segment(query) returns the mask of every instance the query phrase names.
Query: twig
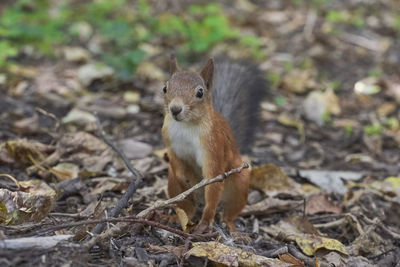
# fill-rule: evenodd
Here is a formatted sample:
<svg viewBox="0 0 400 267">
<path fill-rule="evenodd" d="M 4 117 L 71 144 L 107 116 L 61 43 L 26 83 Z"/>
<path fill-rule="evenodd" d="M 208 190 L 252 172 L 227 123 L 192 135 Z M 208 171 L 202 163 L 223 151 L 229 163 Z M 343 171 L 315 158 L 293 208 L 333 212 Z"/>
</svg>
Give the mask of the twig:
<svg viewBox="0 0 400 267">
<path fill-rule="evenodd" d="M 248 163 L 244 163 L 241 167 L 234 169 L 219 175 L 217 177 L 209 179 L 203 179 L 202 181 L 185 191 L 173 198 L 163 201 L 157 201 L 154 205 L 139 213 L 137 217 L 141 217 L 142 218 L 148 215 L 153 210 L 165 207 L 182 200 L 196 190 L 209 184 L 222 181 L 232 174 L 241 172 L 243 169 L 251 167 Z M 101 241 L 107 239 L 120 233 L 130 225 L 124 224 L 122 225 L 116 225 L 102 234 L 97 236 L 86 242 L 85 247 L 90 248 Z"/>
<path fill-rule="evenodd" d="M 103 223 L 112 223 L 123 222 L 138 223 L 147 225 L 159 228 L 187 238 L 194 239 L 198 240 L 207 238 L 214 237 L 218 234 L 214 233 L 200 234 L 192 234 L 186 233 L 182 231 L 162 224 L 161 223 L 141 218 L 138 218 L 134 216 L 125 216 L 127 217 L 111 218 L 107 218 L 74 222 L 58 225 L 53 226 L 46 229 L 40 230 L 36 232 L 36 235 L 42 235 L 51 232 L 57 231 L 62 229 L 84 225 L 96 224 Z"/>
<path fill-rule="evenodd" d="M 53 114 L 41 108 L 37 107 L 36 106 L 36 111 L 48 117 L 52 118 L 55 122 L 54 130 L 57 132 L 58 132 L 60 125 L 60 120 Z"/>
<path fill-rule="evenodd" d="M 128 204 L 129 200 L 136 191 L 139 185 L 143 178 L 143 176 L 138 170 L 133 167 L 127 158 L 124 152 L 114 145 L 106 136 L 96 112 L 95 111 L 94 115 L 99 132 L 103 141 L 115 151 L 123 160 L 126 166 L 133 175 L 135 179 L 130 183 L 125 193 L 122 197 L 117 203 L 110 211 L 107 215 L 112 218 L 117 217 L 120 213 Z M 103 230 L 105 226 L 105 223 L 102 223 L 95 226 L 92 232 L 94 234 L 100 234 Z"/>
<path fill-rule="evenodd" d="M 378 40 L 374 39 L 370 39 L 363 36 L 356 35 L 344 32 L 341 35 L 341 39 L 346 42 L 350 43 L 350 44 L 362 47 L 366 49 L 378 52 L 383 52 L 388 48 L 383 43 Z"/>
<path fill-rule="evenodd" d="M 167 200 L 154 202 L 153 206 L 152 206 L 142 211 L 138 214 L 138 217 L 144 217 L 152 211 L 156 209 L 162 208 L 183 200 L 189 195 L 200 188 L 204 187 L 207 185 L 212 184 L 210 183 L 220 182 L 224 180 L 229 176 L 235 173 L 239 173 L 240 172 L 244 169 L 248 168 L 251 166 L 246 162 L 244 162 L 242 166 L 238 168 L 233 169 L 229 171 L 219 175 L 217 177 L 209 179 L 203 179 L 203 180 L 187 190 L 176 196 Z"/>
</svg>

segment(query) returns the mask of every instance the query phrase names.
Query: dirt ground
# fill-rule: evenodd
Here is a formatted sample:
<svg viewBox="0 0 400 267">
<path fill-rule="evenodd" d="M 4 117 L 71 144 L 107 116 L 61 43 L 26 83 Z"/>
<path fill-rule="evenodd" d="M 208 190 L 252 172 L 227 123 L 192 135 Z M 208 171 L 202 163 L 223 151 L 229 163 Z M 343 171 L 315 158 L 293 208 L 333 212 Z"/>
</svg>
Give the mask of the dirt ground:
<svg viewBox="0 0 400 267">
<path fill-rule="evenodd" d="M 221 6 L 235 25 L 262 38 L 262 49 L 267 56 L 256 61 L 268 81 L 268 91 L 261 104 L 261 114 L 254 143 L 248 156 L 254 167 L 248 205 L 235 223 L 239 232 L 246 234 L 246 238 L 231 237 L 217 217 L 216 230 L 221 237 L 205 239 L 201 242 L 216 240 L 225 245 L 296 266 L 400 266 L 400 23 L 400 4 L 396 1 L 342 1 L 336 0 L 315 9 L 306 1 L 239 1 L 231 5 L 225 0 Z M 134 216 L 160 199 L 166 199 L 167 168 L 160 131 L 163 119 L 162 88 L 168 73 L 168 54 L 172 48 L 159 45 L 165 52 L 144 60 L 151 65 L 139 69 L 134 81 L 125 82 L 114 77 L 102 77 L 90 83 L 85 90 L 67 91 L 80 83 L 78 69 L 83 63 L 71 62 L 61 56 L 56 58 L 20 56 L 17 60 L 20 68 L 13 72 L 6 71 L 7 81 L 0 85 L 0 174 L 10 174 L 19 181 L 38 179 L 53 188 L 57 196 L 40 220 L 29 222 L 19 217 L 24 222 L 0 226 L 0 241 L 16 238 L 72 234 L 74 239 L 50 248 L 0 249 L 0 266 L 211 266 L 216 260 L 213 254 L 183 256 L 193 245 L 192 240 L 159 227 L 132 223 L 121 233 L 100 243 L 89 250 L 83 245 L 94 225 L 69 226 L 58 230 L 53 227 L 74 222 L 103 218 L 106 211 L 115 206 L 133 178 L 118 154 L 106 145 L 98 133 L 92 112 L 96 111 L 108 138 L 125 152 L 133 166 L 143 174 L 143 180 L 120 216 Z M 180 230 L 180 224 L 171 222 L 172 207 L 153 212 L 147 219 Z M 224 51 L 231 57 L 241 57 L 240 51 L 232 50 L 228 41 L 214 47 L 208 56 Z M 170 1 L 157 12 L 170 8 L 174 12 L 181 12 L 187 3 L 183 1 Z M 0 178 L 0 189 L 16 192 L 18 188 L 11 179 Z M 14 158 L 7 149 L 7 142 L 24 139 L 28 145 L 15 144 Z M 189 60 L 182 65 L 198 68 L 207 59 L 205 54 L 201 60 Z M 314 248 L 321 245 L 307 255 L 304 243 Z M 72 163 L 72 167 L 55 167 L 63 162 Z M 106 228 L 113 228 L 116 222 L 109 222 Z M 281 255 L 290 255 L 295 259 L 287 260 Z M 323 237 L 339 242 L 326 243 Z M 341 15 L 336 18 L 332 10 L 337 10 Z M 258 266 L 253 262 L 242 266 Z"/>
</svg>

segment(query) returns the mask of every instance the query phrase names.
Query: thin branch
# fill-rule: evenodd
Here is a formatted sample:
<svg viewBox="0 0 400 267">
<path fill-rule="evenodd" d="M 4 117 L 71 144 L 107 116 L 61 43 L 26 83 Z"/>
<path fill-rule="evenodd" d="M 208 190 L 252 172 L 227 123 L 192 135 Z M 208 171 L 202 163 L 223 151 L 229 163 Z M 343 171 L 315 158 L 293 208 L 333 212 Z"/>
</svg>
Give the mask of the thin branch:
<svg viewBox="0 0 400 267">
<path fill-rule="evenodd" d="M 187 190 L 176 196 L 167 200 L 162 201 L 158 201 L 152 206 L 142 211 L 138 214 L 138 217 L 144 217 L 152 211 L 156 209 L 159 209 L 164 207 L 171 206 L 170 205 L 183 200 L 189 195 L 195 191 L 212 183 L 218 182 L 222 182 L 224 180 L 229 176 L 233 174 L 241 172 L 244 168 L 248 168 L 251 166 L 246 162 L 244 162 L 242 166 L 238 168 L 233 169 L 229 171 L 219 175 L 217 177 L 209 179 L 203 179 L 203 180 Z"/>
<path fill-rule="evenodd" d="M 134 223 L 138 223 L 147 225 L 159 228 L 187 238 L 199 240 L 216 236 L 216 233 L 200 234 L 192 234 L 186 233 L 182 231 L 162 224 L 161 223 L 141 218 L 138 218 L 134 216 L 125 216 L 127 217 L 111 218 L 107 218 L 74 222 L 58 225 L 53 226 L 46 229 L 40 230 L 36 232 L 36 235 L 43 235 L 47 233 L 56 231 L 67 228 L 85 225 L 107 223 L 127 222 Z"/>
<path fill-rule="evenodd" d="M 126 156 L 124 152 L 114 145 L 107 137 L 102 127 L 99 119 L 96 113 L 94 113 L 94 117 L 96 118 L 96 122 L 98 130 L 104 142 L 114 150 L 123 160 L 126 166 L 133 175 L 135 179 L 131 181 L 125 193 L 122 197 L 117 203 L 114 208 L 111 209 L 109 213 L 109 217 L 113 218 L 118 216 L 125 207 L 127 207 L 129 200 L 136 191 L 139 185 L 143 178 L 143 175 L 136 169 L 132 165 Z M 105 227 L 106 223 L 102 223 L 95 226 L 92 232 L 94 234 L 100 234 Z"/>
</svg>

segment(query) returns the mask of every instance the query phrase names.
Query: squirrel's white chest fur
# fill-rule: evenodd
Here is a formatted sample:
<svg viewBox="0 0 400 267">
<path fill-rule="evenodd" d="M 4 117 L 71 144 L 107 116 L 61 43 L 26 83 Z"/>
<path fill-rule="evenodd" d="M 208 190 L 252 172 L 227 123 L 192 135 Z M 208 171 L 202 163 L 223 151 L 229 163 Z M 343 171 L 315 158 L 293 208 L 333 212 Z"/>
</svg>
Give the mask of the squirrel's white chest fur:
<svg viewBox="0 0 400 267">
<path fill-rule="evenodd" d="M 171 147 L 175 154 L 181 159 L 187 161 L 191 163 L 196 163 L 200 168 L 203 164 L 203 150 L 200 141 L 201 136 L 203 132 L 201 126 L 194 125 L 190 125 L 182 122 L 178 122 L 172 119 L 168 127 L 168 133 L 170 141 Z"/>
</svg>

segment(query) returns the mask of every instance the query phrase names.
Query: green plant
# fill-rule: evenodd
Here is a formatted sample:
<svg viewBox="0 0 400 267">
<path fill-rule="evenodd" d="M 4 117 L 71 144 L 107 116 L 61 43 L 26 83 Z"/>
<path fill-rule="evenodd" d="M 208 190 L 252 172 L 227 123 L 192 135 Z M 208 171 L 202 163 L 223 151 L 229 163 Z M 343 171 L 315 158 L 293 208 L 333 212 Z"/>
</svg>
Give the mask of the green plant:
<svg viewBox="0 0 400 267">
<path fill-rule="evenodd" d="M 277 73 L 279 72 L 269 71 L 268 74 L 268 80 L 272 87 L 277 88 L 280 84 L 282 82 L 282 78 L 281 74 Z"/>
<path fill-rule="evenodd" d="M 182 48 L 186 51 L 203 52 L 208 50 L 213 45 L 228 38 L 237 37 L 238 35 L 238 31 L 230 27 L 227 17 L 223 13 L 218 4 L 209 4 L 205 6 L 194 5 L 189 8 L 189 16 L 180 16 L 169 14 L 165 14 L 159 18 L 158 31 L 165 36 L 171 36 L 174 38 L 182 39 L 183 43 Z"/>
<path fill-rule="evenodd" d="M 278 96 L 274 98 L 274 101 L 277 106 L 280 107 L 284 106 L 286 104 L 287 100 L 285 97 L 282 96 Z"/>
<path fill-rule="evenodd" d="M 369 135 L 380 135 L 382 132 L 382 126 L 378 123 L 373 123 L 375 124 L 365 125 L 364 128 L 364 132 Z"/>
<path fill-rule="evenodd" d="M 18 50 L 14 47 L 12 47 L 10 43 L 7 41 L 0 41 L 0 67 L 3 67 L 6 63 L 6 62 L 9 57 L 13 57 L 17 55 L 18 54 Z"/>
<path fill-rule="evenodd" d="M 232 38 L 241 46 L 250 50 L 253 56 L 259 58 L 263 56 L 260 49 L 261 43 L 257 36 L 241 36 L 238 30 L 230 25 L 228 18 L 218 4 L 194 5 L 189 6 L 187 15 L 155 14 L 147 0 L 140 0 L 133 2 L 125 0 L 115 0 L 75 1 L 73 10 L 70 0 L 57 1 L 45 0 L 17 0 L 15 3 L 5 8 L 0 18 L 0 67 L 7 65 L 7 60 L 17 55 L 20 48 L 26 45 L 34 48 L 36 54 L 48 56 L 55 56 L 56 48 L 62 45 L 73 45 L 82 42 L 77 25 L 86 24 L 90 29 L 90 35 L 86 38 L 96 37 L 100 40 L 101 52 L 96 55 L 97 59 L 114 68 L 117 76 L 125 81 L 133 78 L 137 67 L 146 57 L 146 52 L 141 48 L 154 42 L 171 43 L 176 49 L 178 53 L 187 56 L 193 53 L 203 53 L 211 48 L 216 44 Z"/>
<path fill-rule="evenodd" d="M 353 133 L 353 129 L 352 125 L 348 124 L 347 123 L 344 127 L 345 132 L 345 136 L 348 137 L 350 137 L 352 134 Z"/>
</svg>

